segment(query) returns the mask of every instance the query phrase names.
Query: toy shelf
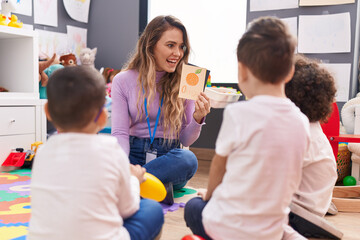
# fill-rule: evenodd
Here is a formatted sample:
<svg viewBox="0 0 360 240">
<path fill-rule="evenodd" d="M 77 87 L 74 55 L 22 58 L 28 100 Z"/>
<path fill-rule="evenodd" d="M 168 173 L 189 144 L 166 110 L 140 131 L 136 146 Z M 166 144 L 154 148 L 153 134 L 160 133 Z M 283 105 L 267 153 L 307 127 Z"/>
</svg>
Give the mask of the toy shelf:
<svg viewBox="0 0 360 240">
<path fill-rule="evenodd" d="M 26 99 L 39 99 L 38 72 L 38 53 L 37 34 L 34 30 L 16 28 L 5 26 L 0 26 L 0 54 L 1 58 L 0 67 L 0 86 L 8 90 L 10 92 L 0 92 L 0 99 L 15 99 L 19 98 Z"/>
<path fill-rule="evenodd" d="M 46 118 L 43 109 L 45 101 L 39 99 L 38 48 L 38 33 L 29 29 L 16 28 L 5 26 L 0 26 L 0 55 L 1 59 L 0 66 L 0 86 L 9 92 L 0 92 L 0 164 L 7 158 L 12 149 L 19 148 L 29 149 L 32 143 L 39 141 L 46 142 Z"/>
</svg>

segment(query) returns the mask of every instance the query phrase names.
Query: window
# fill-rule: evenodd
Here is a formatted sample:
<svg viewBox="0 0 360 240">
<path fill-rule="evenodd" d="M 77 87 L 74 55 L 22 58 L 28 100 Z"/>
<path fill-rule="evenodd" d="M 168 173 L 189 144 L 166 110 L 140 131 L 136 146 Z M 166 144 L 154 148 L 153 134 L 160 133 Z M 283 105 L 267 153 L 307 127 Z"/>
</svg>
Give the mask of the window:
<svg viewBox="0 0 360 240">
<path fill-rule="evenodd" d="M 237 65 L 236 50 L 238 42 L 245 30 L 246 26 L 247 0 L 228 0 L 224 1 L 214 0 L 148 0 L 148 22 L 158 15 L 172 15 L 178 18 L 185 26 L 187 30 L 191 46 L 191 50 L 189 62 L 196 65 L 209 69 L 211 72 L 211 79 L 212 83 L 237 83 Z"/>
</svg>

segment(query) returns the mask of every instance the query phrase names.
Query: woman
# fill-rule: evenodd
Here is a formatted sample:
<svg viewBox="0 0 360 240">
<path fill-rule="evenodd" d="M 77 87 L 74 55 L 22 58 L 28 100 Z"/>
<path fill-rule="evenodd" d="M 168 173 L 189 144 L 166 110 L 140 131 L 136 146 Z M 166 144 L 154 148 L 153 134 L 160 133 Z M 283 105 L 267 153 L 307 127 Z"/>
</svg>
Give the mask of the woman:
<svg viewBox="0 0 360 240">
<path fill-rule="evenodd" d="M 142 165 L 150 173 L 156 176 L 165 184 L 169 183 L 174 185 L 174 189 L 181 189 L 197 170 L 197 158 L 190 150 L 181 149 L 181 145 L 188 146 L 195 142 L 199 136 L 205 117 L 210 111 L 210 101 L 204 93 L 200 94 L 197 101 L 183 99 L 178 97 L 182 64 L 188 61 L 190 46 L 185 27 L 179 20 L 171 16 L 158 16 L 148 24 L 138 41 L 135 53 L 125 70 L 115 76 L 112 87 L 112 135 L 117 137 L 118 141 L 129 157 L 131 163 Z"/>
</svg>

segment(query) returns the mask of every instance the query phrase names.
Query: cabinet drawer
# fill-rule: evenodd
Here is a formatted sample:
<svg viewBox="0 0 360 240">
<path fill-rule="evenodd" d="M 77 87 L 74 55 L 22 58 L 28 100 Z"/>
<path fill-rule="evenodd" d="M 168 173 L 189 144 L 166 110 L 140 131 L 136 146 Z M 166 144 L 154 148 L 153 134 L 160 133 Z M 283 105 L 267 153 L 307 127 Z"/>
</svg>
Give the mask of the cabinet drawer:
<svg viewBox="0 0 360 240">
<path fill-rule="evenodd" d="M 35 133 L 35 106 L 30 106 L 28 107 L 0 107 L 0 135 L 26 134 Z"/>
<path fill-rule="evenodd" d="M 12 149 L 19 148 L 24 148 L 24 152 L 30 149 L 31 148 L 31 144 L 35 142 L 35 134 L 26 134 L 24 135 L 3 136 L 0 136 L 0 165 L 3 163 L 11 151 Z"/>
</svg>

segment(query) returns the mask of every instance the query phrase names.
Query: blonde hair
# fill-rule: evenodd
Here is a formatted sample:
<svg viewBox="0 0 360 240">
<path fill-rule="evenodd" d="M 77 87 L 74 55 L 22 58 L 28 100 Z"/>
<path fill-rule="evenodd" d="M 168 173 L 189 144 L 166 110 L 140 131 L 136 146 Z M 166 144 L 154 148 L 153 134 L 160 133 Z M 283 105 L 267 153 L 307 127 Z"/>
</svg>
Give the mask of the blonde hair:
<svg viewBox="0 0 360 240">
<path fill-rule="evenodd" d="M 144 114 L 143 109 L 140 112 L 140 107 L 146 96 L 147 100 L 147 105 L 149 105 L 158 91 L 163 98 L 163 104 L 161 114 L 163 121 L 161 124 L 164 129 L 164 140 L 177 139 L 179 135 L 182 126 L 182 122 L 184 118 L 185 100 L 178 97 L 182 64 L 188 62 L 190 47 L 186 30 L 183 24 L 176 18 L 172 16 L 158 16 L 151 21 L 146 27 L 139 39 L 134 53 L 127 65 L 126 70 L 135 70 L 139 72 L 137 80 L 139 88 L 137 104 L 138 112 L 138 119 L 142 119 Z M 156 86 L 156 62 L 154 54 L 154 48 L 164 32 L 172 28 L 176 28 L 182 31 L 184 48 L 184 56 L 179 62 L 174 73 L 167 73 L 162 77 Z"/>
</svg>

